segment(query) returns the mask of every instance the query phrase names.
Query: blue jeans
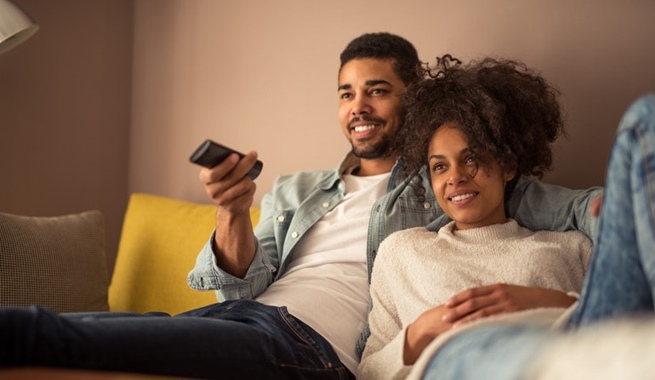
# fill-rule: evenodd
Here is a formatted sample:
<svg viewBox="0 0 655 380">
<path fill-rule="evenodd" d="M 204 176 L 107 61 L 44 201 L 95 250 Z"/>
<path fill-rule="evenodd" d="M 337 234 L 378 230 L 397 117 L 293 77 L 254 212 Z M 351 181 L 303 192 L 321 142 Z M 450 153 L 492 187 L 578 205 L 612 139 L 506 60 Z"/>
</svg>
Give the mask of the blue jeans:
<svg viewBox="0 0 655 380">
<path fill-rule="evenodd" d="M 162 313 L 85 313 L 59 314 L 37 307 L 0 309 L 0 366 L 43 366 L 121 371 L 202 378 L 240 379 L 347 379 L 352 376 L 342 364 L 330 345 L 321 335 L 288 313 L 285 307 L 272 307 L 248 300 L 228 301 L 194 310 L 172 317 Z"/>
<path fill-rule="evenodd" d="M 640 99 L 631 106 L 622 119 L 611 154 L 608 169 L 606 186 L 598 235 L 580 299 L 566 329 L 573 330 L 608 319 L 653 313 L 655 286 L 655 94 Z M 559 333 L 547 328 L 527 325 L 489 327 L 461 334 L 450 341 L 432 358 L 423 378 L 456 379 L 521 379 L 523 372 L 540 351 Z"/>
</svg>

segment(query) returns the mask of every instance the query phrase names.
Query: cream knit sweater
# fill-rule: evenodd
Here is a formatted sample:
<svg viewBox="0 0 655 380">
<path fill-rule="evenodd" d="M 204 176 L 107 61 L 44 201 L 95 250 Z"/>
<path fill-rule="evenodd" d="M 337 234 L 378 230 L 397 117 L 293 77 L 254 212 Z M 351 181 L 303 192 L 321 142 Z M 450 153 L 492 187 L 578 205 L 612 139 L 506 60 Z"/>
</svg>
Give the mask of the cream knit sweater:
<svg viewBox="0 0 655 380">
<path fill-rule="evenodd" d="M 423 228 L 414 228 L 397 232 L 391 235 L 381 244 L 372 275 L 371 292 L 373 308 L 369 317 L 371 332 L 357 374 L 357 380 L 402 379 L 407 377 L 413 367 L 403 365 L 403 351 L 406 327 L 427 309 L 441 305 L 453 295 L 468 288 L 498 283 L 503 283 L 545 288 L 577 293 L 581 289 L 592 246 L 591 241 L 579 231 L 559 232 L 533 232 L 520 226 L 511 218 L 507 223 L 468 230 L 454 231 L 454 223 L 448 224 L 436 233 Z M 485 322 L 513 321 L 524 318 L 551 324 L 565 309 L 540 309 L 490 318 L 452 330 L 443 335 L 453 335 L 465 328 L 472 328 Z M 425 350 L 414 367 L 423 367 L 444 339 L 438 338 Z M 420 373 L 423 369 L 415 368 L 413 373 Z"/>
</svg>

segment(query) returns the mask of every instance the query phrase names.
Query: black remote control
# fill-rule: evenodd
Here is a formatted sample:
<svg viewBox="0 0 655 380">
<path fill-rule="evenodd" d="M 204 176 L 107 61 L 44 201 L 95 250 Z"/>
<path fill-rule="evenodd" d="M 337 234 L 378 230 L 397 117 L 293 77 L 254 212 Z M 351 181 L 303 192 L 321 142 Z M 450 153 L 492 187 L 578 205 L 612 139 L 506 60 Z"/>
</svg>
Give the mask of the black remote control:
<svg viewBox="0 0 655 380">
<path fill-rule="evenodd" d="M 222 145 L 208 139 L 199 146 L 190 157 L 190 162 L 209 168 L 211 168 L 217 165 L 227 158 L 230 154 L 235 153 L 239 155 L 240 158 L 246 156 L 242 153 Z M 247 174 L 252 180 L 256 179 L 259 175 L 263 167 L 263 163 L 258 159 L 255 164 Z"/>
</svg>

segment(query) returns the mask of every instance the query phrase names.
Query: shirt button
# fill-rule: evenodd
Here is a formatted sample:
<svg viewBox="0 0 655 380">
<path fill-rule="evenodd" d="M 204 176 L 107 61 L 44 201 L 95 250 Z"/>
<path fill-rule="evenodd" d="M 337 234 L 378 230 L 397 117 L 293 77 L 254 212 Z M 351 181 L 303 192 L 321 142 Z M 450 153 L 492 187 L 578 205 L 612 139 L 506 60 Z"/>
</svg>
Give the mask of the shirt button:
<svg viewBox="0 0 655 380">
<path fill-rule="evenodd" d="M 342 190 L 344 189 L 344 185 L 342 181 L 340 184 L 339 182 L 338 188 Z"/>
<path fill-rule="evenodd" d="M 298 232 L 294 232 L 290 235 L 294 238 L 297 238 L 299 236 Z"/>
<path fill-rule="evenodd" d="M 423 205 L 424 209 L 429 209 L 433 206 L 428 202 L 425 202 Z"/>
<path fill-rule="evenodd" d="M 277 221 L 279 222 L 283 222 L 285 218 L 283 217 L 285 216 L 281 215 L 277 217 Z"/>
<path fill-rule="evenodd" d="M 322 205 L 323 208 L 327 208 L 329 207 L 329 203 L 328 202 L 324 202 Z"/>
</svg>

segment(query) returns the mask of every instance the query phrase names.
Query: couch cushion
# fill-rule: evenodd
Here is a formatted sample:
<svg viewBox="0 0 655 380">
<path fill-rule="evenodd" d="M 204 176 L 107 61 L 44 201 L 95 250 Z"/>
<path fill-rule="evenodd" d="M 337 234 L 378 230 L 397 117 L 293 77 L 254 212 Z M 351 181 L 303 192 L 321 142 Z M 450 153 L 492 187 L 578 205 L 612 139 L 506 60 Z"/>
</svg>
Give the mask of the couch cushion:
<svg viewBox="0 0 655 380">
<path fill-rule="evenodd" d="M 52 217 L 41 217 L 23 216 L 0 213 L 0 306 L 24 306 L 36 304 L 50 308 L 58 312 L 99 311 L 108 311 L 107 292 L 108 280 L 104 241 L 104 224 L 103 215 L 98 211 L 86 211 L 81 213 Z"/>
<path fill-rule="evenodd" d="M 204 292 L 193 290 L 188 287 L 186 280 L 188 272 L 193 268 L 197 255 L 214 230 L 216 206 L 209 204 L 201 204 L 154 195 L 141 193 L 136 193 L 131 195 L 125 217 L 119 245 L 119 250 L 109 291 L 109 302 L 111 311 L 126 311 L 141 312 L 158 311 L 175 314 L 216 302 L 215 292 Z M 255 223 L 258 216 L 258 208 L 253 214 Z"/>
</svg>

